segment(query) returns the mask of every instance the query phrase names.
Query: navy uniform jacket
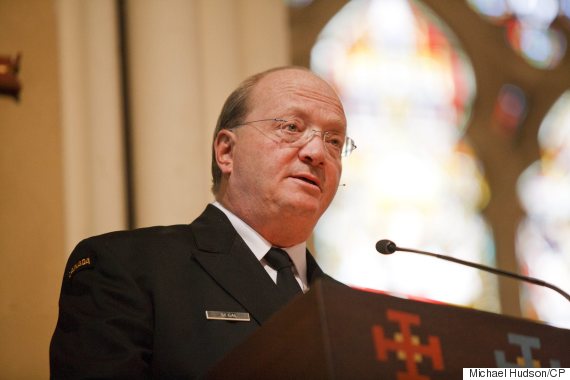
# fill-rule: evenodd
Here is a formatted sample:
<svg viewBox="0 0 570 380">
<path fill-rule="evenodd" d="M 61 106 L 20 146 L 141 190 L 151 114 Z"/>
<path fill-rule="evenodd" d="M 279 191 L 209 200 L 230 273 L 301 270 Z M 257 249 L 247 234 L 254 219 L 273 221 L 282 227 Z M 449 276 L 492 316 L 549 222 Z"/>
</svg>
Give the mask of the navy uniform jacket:
<svg viewBox="0 0 570 380">
<path fill-rule="evenodd" d="M 223 212 L 209 204 L 205 211 L 192 224 L 149 228 L 111 233 L 87 239 L 78 244 L 69 259 L 64 276 L 59 304 L 59 317 L 50 347 L 51 378 L 107 378 L 126 379 L 159 378 L 192 378 L 202 374 L 227 352 L 241 342 L 285 304 L 275 284 L 235 230 Z M 250 314 L 250 321 L 245 322 L 206 319 L 205 311 L 245 312 Z M 318 277 L 325 276 L 307 250 L 307 277 L 310 283 Z"/>
</svg>

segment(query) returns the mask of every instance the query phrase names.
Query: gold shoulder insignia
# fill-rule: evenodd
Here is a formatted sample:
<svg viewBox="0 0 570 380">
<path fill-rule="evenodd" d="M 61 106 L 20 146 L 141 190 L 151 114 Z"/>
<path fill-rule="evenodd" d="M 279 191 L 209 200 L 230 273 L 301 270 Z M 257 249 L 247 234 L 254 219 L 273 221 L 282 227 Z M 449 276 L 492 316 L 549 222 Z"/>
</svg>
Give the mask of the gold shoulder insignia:
<svg viewBox="0 0 570 380">
<path fill-rule="evenodd" d="M 68 272 L 67 275 L 68 279 L 72 279 L 70 278 L 80 269 L 85 269 L 92 266 L 93 264 L 93 260 L 91 257 L 87 257 L 79 260 L 74 264 Z"/>
</svg>

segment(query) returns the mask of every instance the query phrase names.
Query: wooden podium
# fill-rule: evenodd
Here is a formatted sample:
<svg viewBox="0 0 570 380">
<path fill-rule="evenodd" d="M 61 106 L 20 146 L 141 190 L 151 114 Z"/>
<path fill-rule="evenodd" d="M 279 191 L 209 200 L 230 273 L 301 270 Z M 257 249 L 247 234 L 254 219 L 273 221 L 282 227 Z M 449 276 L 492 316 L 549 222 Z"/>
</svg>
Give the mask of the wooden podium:
<svg viewBox="0 0 570 380">
<path fill-rule="evenodd" d="M 533 322 L 465 308 L 420 302 L 379 294 L 359 291 L 331 281 L 316 282 L 308 293 L 298 297 L 269 320 L 246 341 L 231 352 L 208 373 L 207 379 L 376 379 L 395 380 L 462 379 L 462 368 L 479 368 L 570 367 L 570 331 Z"/>
</svg>

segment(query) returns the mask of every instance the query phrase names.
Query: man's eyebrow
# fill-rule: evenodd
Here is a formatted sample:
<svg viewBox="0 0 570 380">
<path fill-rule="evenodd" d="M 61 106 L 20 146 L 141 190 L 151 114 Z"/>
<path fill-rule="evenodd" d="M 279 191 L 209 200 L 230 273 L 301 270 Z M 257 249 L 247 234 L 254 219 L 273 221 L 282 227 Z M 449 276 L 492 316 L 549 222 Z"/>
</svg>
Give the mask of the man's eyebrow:
<svg viewBox="0 0 570 380">
<path fill-rule="evenodd" d="M 344 120 L 335 118 L 334 120 L 327 121 L 327 125 L 332 125 L 333 127 L 329 129 L 340 134 L 345 134 L 346 136 L 347 130 L 347 124 Z"/>
<path fill-rule="evenodd" d="M 326 119 L 322 127 L 332 132 L 338 133 L 342 135 L 347 135 L 347 124 L 346 120 L 341 117 L 336 115 Z M 302 119 L 305 122 L 311 119 L 311 113 L 298 106 L 294 106 L 285 108 L 280 116 L 276 116 L 276 118 L 281 118 L 290 121 L 294 118 Z"/>
</svg>

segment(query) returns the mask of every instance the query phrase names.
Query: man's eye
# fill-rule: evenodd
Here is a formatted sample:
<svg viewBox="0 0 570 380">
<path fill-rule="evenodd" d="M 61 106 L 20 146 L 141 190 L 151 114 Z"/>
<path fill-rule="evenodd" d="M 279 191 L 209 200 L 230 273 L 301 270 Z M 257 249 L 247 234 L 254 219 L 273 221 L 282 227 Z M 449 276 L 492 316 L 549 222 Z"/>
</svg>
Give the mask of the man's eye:
<svg viewBox="0 0 570 380">
<path fill-rule="evenodd" d="M 340 136 L 328 136 L 327 140 L 326 142 L 335 148 L 340 149 L 342 148 L 344 141 Z"/>
<path fill-rule="evenodd" d="M 291 133 L 296 133 L 300 132 L 300 130 L 299 126 L 294 123 L 287 123 L 283 125 L 282 129 L 284 132 Z"/>
</svg>

